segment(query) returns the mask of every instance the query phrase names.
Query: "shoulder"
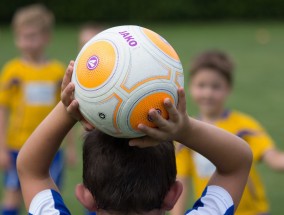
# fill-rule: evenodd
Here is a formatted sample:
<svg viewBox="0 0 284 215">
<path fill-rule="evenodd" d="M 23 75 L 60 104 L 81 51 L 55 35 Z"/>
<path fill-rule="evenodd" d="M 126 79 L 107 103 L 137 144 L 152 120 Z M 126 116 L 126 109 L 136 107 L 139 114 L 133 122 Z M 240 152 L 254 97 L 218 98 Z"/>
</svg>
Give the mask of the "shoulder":
<svg viewBox="0 0 284 215">
<path fill-rule="evenodd" d="M 64 64 L 61 62 L 57 60 L 52 59 L 54 60 L 49 60 L 48 64 L 47 66 L 49 71 L 53 71 L 51 72 L 56 76 L 60 78 L 63 78 L 65 72 L 65 68 L 66 68 Z"/>
<path fill-rule="evenodd" d="M 223 188 L 218 186 L 212 185 L 206 188 L 203 193 L 201 197 L 194 205 L 192 209 L 189 210 L 184 214 L 189 215 L 209 215 L 207 214 L 214 215 L 233 215 L 234 213 L 234 206 L 233 201 L 229 193 Z"/>
<path fill-rule="evenodd" d="M 241 126 L 248 127 L 253 126 L 251 127 L 259 126 L 260 124 L 256 119 L 249 115 L 239 111 L 233 110 L 231 113 L 230 117 L 232 121 L 233 121 L 241 125 Z"/>
<path fill-rule="evenodd" d="M 263 133 L 265 130 L 259 122 L 255 119 L 249 115 L 238 111 L 233 111 L 230 117 L 230 124 L 232 124 L 235 128 L 235 134 L 240 137 L 243 138 L 247 136 L 255 136 Z"/>
<path fill-rule="evenodd" d="M 11 60 L 7 62 L 6 62 L 2 68 L 2 72 L 12 71 L 17 69 L 21 64 L 21 63 L 20 59 L 16 58 Z"/>
<path fill-rule="evenodd" d="M 53 190 L 48 189 L 40 192 L 34 197 L 30 205 L 29 212 L 29 214 L 34 215 L 46 214 L 50 214 L 52 212 L 58 214 L 69 215 L 70 213 L 66 206 L 65 205 L 63 200 L 61 196 L 58 192 Z"/>
<path fill-rule="evenodd" d="M 64 63 L 60 61 L 55 59 L 51 59 L 50 61 L 49 59 L 49 64 L 53 66 L 58 67 L 65 68 L 65 67 Z"/>
<path fill-rule="evenodd" d="M 64 74 L 65 70 L 66 67 L 65 67 L 64 63 L 61 62 L 57 60 L 53 59 L 48 62 L 48 66 L 52 68 L 52 70 L 53 70 L 61 74 Z"/>
</svg>

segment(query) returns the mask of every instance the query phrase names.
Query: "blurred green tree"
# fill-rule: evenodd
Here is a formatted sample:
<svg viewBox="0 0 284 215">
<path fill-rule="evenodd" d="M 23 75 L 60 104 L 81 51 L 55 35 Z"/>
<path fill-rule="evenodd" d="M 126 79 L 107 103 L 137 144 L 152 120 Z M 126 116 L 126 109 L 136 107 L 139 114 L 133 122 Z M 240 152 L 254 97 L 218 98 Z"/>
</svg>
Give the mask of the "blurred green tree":
<svg viewBox="0 0 284 215">
<path fill-rule="evenodd" d="M 90 20 L 109 22 L 134 21 L 163 21 L 212 20 L 232 19 L 241 20 L 246 20 L 271 19 L 275 20 L 284 19 L 284 0 L 233 0 L 229 1 L 225 0 L 124 0 L 120 1 L 116 0 L 45 0 L 18 0 L 14 1 L 8 0 L 1 0 L 0 15 L 0 22 L 9 22 L 14 12 L 20 7 L 34 3 L 42 3 L 49 7 L 55 14 L 58 22 L 80 22 Z"/>
</svg>

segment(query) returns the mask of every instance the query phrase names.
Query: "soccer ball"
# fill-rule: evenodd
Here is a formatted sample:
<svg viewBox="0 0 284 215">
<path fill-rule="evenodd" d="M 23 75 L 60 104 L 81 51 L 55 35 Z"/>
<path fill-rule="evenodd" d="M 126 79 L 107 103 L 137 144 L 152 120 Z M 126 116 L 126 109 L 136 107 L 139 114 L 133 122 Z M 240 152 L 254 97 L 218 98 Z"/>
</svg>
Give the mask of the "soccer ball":
<svg viewBox="0 0 284 215">
<path fill-rule="evenodd" d="M 74 97 L 78 101 L 80 110 L 85 119 L 98 129 L 110 135 L 117 137 L 132 138 L 144 135 L 137 128 L 140 122 L 151 127 L 155 126 L 148 114 L 150 108 L 155 108 L 164 118 L 168 118 L 168 114 L 164 107 L 163 100 L 168 97 L 176 106 L 178 98 L 176 90 L 184 84 L 183 69 L 178 56 L 170 44 L 158 34 L 148 29 L 137 26 L 120 26 L 108 29 L 100 33 L 91 39 L 81 50 L 76 59 L 73 72 L 72 81 L 75 85 Z"/>
</svg>

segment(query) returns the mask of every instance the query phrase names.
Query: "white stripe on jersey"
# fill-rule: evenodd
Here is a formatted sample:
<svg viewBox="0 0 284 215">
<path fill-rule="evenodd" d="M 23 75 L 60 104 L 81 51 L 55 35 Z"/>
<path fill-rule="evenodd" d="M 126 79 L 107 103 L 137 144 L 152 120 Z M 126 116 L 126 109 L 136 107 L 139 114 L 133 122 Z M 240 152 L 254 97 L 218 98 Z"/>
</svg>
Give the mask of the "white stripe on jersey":
<svg viewBox="0 0 284 215">
<path fill-rule="evenodd" d="M 195 203 L 192 209 L 186 212 L 186 215 L 234 215 L 234 206 L 233 201 L 231 197 L 227 191 L 221 187 L 212 185 L 207 187 L 203 193 L 201 198 Z M 65 205 L 61 196 L 59 193 L 53 190 L 44 190 L 37 194 L 33 199 L 30 206 L 29 213 L 31 215 L 70 215 L 69 211 Z"/>
<path fill-rule="evenodd" d="M 207 187 L 203 193 L 201 198 L 194 204 L 193 208 L 187 211 L 185 215 L 233 215 L 234 213 L 234 206 L 233 201 L 230 195 L 226 190 L 221 187 L 213 185 Z"/>
<path fill-rule="evenodd" d="M 63 200 L 60 194 L 57 192 L 53 190 L 47 189 L 49 190 L 44 190 L 38 193 L 33 199 L 30 206 L 29 211 L 29 215 L 69 215 L 70 213 L 69 211 L 64 204 Z"/>
</svg>

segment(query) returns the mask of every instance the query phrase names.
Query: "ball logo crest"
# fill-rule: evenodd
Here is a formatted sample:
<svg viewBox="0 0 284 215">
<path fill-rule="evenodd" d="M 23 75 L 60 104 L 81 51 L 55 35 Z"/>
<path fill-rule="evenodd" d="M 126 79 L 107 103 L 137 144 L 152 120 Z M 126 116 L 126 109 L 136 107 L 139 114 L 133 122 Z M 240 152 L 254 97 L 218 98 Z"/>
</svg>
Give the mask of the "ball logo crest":
<svg viewBox="0 0 284 215">
<path fill-rule="evenodd" d="M 93 70 L 98 66 L 99 62 L 99 58 L 96 56 L 92 56 L 88 59 L 87 63 L 87 67 L 89 70 Z"/>
</svg>

